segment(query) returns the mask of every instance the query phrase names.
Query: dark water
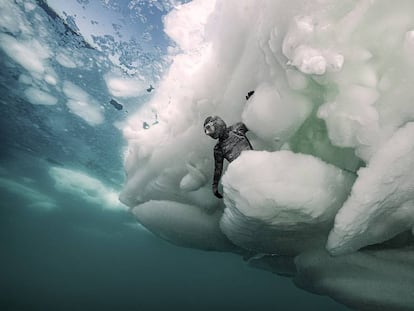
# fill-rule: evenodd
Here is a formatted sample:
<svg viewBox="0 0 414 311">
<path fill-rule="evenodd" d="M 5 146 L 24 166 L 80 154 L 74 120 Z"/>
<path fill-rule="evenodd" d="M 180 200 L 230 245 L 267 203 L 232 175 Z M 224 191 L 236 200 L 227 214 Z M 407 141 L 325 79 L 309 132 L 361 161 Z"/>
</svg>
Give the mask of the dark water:
<svg viewBox="0 0 414 311">
<path fill-rule="evenodd" d="M 294 287 L 290 280 L 270 273 L 248 267 L 238 255 L 199 251 L 172 246 L 140 228 L 133 226 L 134 220 L 127 212 L 102 210 L 99 206 L 83 202 L 75 197 L 54 194 L 59 206 L 50 212 L 25 207 L 25 202 L 5 191 L 1 191 L 0 222 L 1 263 L 0 268 L 0 310 L 303 310 L 311 307 L 316 310 L 347 310 L 328 298 L 309 294 Z"/>
</svg>

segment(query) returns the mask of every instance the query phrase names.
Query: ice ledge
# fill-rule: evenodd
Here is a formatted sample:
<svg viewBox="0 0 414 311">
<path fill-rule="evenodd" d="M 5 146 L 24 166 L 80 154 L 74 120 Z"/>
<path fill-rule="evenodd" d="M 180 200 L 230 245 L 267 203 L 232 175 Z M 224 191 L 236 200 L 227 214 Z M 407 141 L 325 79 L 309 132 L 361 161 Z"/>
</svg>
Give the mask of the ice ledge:
<svg viewBox="0 0 414 311">
<path fill-rule="evenodd" d="M 414 175 L 410 172 L 414 172 L 414 123 L 411 122 L 398 130 L 373 156 L 368 166 L 359 170 L 357 179 L 354 185 L 350 196 L 336 215 L 335 222 L 327 243 L 327 248 L 330 253 L 336 255 L 353 252 L 365 246 L 385 241 L 404 231 L 411 230 L 414 225 Z"/>
<path fill-rule="evenodd" d="M 334 216 L 346 198 L 351 188 L 354 179 L 353 175 L 310 155 L 298 154 L 288 151 L 267 152 L 263 151 L 244 151 L 240 157 L 230 164 L 222 180 L 224 188 L 224 201 L 227 207 L 221 221 L 220 228 L 237 246 L 260 252 L 294 255 L 306 249 L 321 245 L 325 242 L 327 234 L 331 227 Z"/>
</svg>

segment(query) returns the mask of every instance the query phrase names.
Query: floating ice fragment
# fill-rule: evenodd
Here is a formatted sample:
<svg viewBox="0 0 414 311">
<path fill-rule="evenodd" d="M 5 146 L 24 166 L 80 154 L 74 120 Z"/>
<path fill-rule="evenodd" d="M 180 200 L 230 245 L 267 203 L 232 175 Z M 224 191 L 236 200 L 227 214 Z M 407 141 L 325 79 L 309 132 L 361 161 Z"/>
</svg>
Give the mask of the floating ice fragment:
<svg viewBox="0 0 414 311">
<path fill-rule="evenodd" d="M 62 53 L 59 53 L 55 58 L 58 63 L 62 66 L 68 68 L 76 68 L 77 66 L 75 63 L 69 56 Z"/>
<path fill-rule="evenodd" d="M 28 40 L 18 40 L 11 36 L 6 34 L 0 34 L 0 46 L 7 55 L 27 70 L 32 73 L 44 73 L 46 64 L 46 59 L 50 56 L 50 52 L 45 45 L 39 43 L 36 39 Z"/>
<path fill-rule="evenodd" d="M 68 101 L 65 103 L 71 112 L 85 120 L 89 125 L 94 126 L 100 124 L 104 121 L 104 117 L 102 112 L 97 102 L 87 93 L 83 89 L 69 81 L 64 81 L 62 91 L 63 89 L 64 94 L 68 97 Z"/>
<path fill-rule="evenodd" d="M 33 30 L 23 11 L 15 2 L 7 1 L 0 1 L 0 28 L 2 28 L 2 32 L 7 32 L 14 35 L 18 34 L 29 35 L 33 34 Z M 35 4 L 27 4 L 33 6 Z M 25 4 L 26 9 L 26 3 Z"/>
<path fill-rule="evenodd" d="M 54 76 L 50 74 L 47 74 L 44 76 L 44 80 L 49 84 L 55 86 L 57 84 L 57 80 L 55 76 L 54 78 Z"/>
<path fill-rule="evenodd" d="M 26 97 L 29 102 L 35 105 L 55 105 L 57 102 L 57 98 L 56 98 L 48 93 L 45 92 L 34 87 L 30 87 L 24 91 Z"/>
<path fill-rule="evenodd" d="M 108 75 L 104 78 L 109 91 L 113 96 L 118 97 L 136 97 L 142 95 L 145 89 L 145 85 L 141 80 L 134 78 L 127 78 L 115 76 Z"/>
<path fill-rule="evenodd" d="M 66 103 L 67 107 L 69 108 L 72 113 L 80 117 L 90 125 L 93 126 L 98 125 L 102 123 L 104 119 L 103 115 L 101 111 L 97 106 L 84 101 L 74 100 L 68 100 Z"/>
</svg>

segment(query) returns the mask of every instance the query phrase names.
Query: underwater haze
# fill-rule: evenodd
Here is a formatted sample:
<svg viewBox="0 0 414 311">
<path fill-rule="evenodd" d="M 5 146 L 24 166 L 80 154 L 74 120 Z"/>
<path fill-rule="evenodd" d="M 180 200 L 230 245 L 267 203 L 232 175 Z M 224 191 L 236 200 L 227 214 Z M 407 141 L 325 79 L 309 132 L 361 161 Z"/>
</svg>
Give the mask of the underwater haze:
<svg viewBox="0 0 414 311">
<path fill-rule="evenodd" d="M 410 0 L 193 0 L 0 0 L 0 136 L 0 310 L 414 310 L 414 68 L 414 2 Z M 229 125 L 243 121 L 254 150 L 244 152 L 234 161 L 225 165 L 219 188 L 223 200 L 213 196 L 214 141 L 203 133 L 203 120 L 217 114 Z"/>
</svg>

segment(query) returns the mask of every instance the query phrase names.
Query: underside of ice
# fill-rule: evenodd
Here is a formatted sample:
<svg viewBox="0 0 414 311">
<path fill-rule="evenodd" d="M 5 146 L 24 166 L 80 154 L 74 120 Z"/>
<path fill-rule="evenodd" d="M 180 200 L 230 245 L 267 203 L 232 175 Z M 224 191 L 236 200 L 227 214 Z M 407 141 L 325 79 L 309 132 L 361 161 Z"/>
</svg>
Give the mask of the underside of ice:
<svg viewBox="0 0 414 311">
<path fill-rule="evenodd" d="M 414 279 L 414 247 L 409 248 L 362 251 L 338 257 L 332 257 L 323 250 L 315 250 L 301 254 L 295 260 L 297 271 L 294 281 L 298 286 L 320 295 L 327 295 L 338 301 L 358 310 L 412 310 L 414 305 L 413 285 Z"/>
<path fill-rule="evenodd" d="M 132 211 L 142 225 L 166 240 L 181 246 L 196 248 L 201 248 L 207 250 L 215 250 L 228 251 L 235 250 L 235 248 L 218 228 L 218 220 L 220 219 L 222 212 L 218 210 L 212 214 L 207 214 L 198 208 L 190 205 L 168 201 L 150 201 L 143 204 L 135 206 Z"/>
<path fill-rule="evenodd" d="M 362 310 L 411 310 L 414 306 L 412 295 L 414 291 L 413 273 L 414 181 L 412 174 L 414 167 L 414 18 L 414 1 L 402 0 L 396 4 L 387 0 L 262 1 L 198 0 L 181 6 L 165 19 L 166 31 L 178 46 L 171 51 L 171 67 L 160 82 L 150 101 L 124 125 L 124 134 L 129 143 L 125 156 L 126 183 L 120 197 L 144 226 L 162 238 L 181 246 L 249 254 L 262 253 L 263 257 L 249 259 L 251 265 L 294 277 L 298 285 L 314 292 L 328 295 L 352 307 Z M 225 168 L 222 180 L 224 200 L 214 198 L 211 188 L 214 166 L 213 153 L 214 141 L 203 134 L 203 120 L 210 115 L 220 115 L 229 125 L 242 120 L 249 129 L 248 136 L 255 150 L 245 152 Z M 246 102 L 245 95 L 255 89 L 255 94 Z M 151 122 L 155 112 L 158 122 Z M 142 127 L 143 121 L 154 125 Z M 98 116 L 88 122 L 99 122 Z"/>
</svg>

